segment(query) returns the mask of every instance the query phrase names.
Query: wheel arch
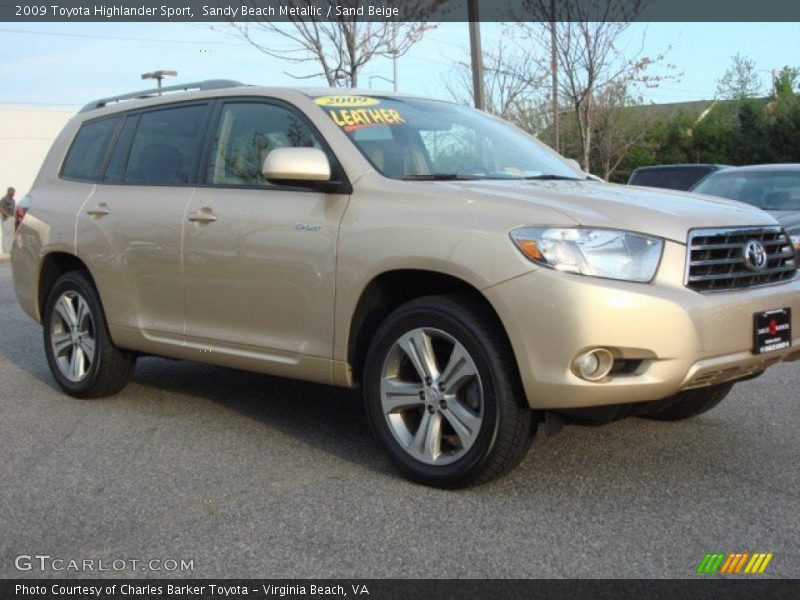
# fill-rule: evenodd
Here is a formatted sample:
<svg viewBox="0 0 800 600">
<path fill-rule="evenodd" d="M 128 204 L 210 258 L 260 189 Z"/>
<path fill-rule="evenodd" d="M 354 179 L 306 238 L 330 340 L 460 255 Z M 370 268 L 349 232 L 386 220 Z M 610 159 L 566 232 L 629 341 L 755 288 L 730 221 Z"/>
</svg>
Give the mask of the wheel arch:
<svg viewBox="0 0 800 600">
<path fill-rule="evenodd" d="M 488 313 L 500 330 L 517 365 L 513 347 L 504 325 L 495 308 L 480 290 L 463 279 L 442 272 L 420 269 L 396 269 L 376 275 L 362 290 L 350 321 L 347 346 L 347 362 L 350 366 L 352 385 L 360 385 L 367 352 L 374 332 L 391 312 L 406 302 L 425 296 L 447 294 L 455 294 L 468 297 Z"/>
<path fill-rule="evenodd" d="M 48 254 L 42 259 L 39 274 L 37 289 L 36 307 L 40 322 L 43 317 L 45 304 L 50 290 L 59 277 L 65 273 L 78 270 L 84 272 L 96 290 L 98 289 L 91 274 L 87 266 L 81 259 L 74 255 L 66 252 L 59 251 L 55 251 Z"/>
</svg>

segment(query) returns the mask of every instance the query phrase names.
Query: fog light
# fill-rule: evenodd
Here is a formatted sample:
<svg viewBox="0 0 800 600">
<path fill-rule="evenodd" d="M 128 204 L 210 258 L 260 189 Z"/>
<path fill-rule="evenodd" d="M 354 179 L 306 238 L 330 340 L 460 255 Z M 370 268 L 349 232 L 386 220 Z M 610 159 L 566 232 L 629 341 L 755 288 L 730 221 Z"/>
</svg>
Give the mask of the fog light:
<svg viewBox="0 0 800 600">
<path fill-rule="evenodd" d="M 613 355 L 607 349 L 599 348 L 584 353 L 578 356 L 573 362 L 573 371 L 580 377 L 589 381 L 597 381 L 606 377 L 612 369 L 614 362 Z"/>
<path fill-rule="evenodd" d="M 592 376 L 598 369 L 600 363 L 595 353 L 590 353 L 585 355 L 581 360 L 580 365 L 580 369 L 581 375 L 588 378 Z"/>
</svg>

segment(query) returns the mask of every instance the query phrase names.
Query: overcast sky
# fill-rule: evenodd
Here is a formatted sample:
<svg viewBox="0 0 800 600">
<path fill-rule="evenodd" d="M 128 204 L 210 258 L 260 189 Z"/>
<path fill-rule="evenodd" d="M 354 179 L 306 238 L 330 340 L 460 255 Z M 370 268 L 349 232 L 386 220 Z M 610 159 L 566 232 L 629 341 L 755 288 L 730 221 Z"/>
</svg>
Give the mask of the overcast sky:
<svg viewBox="0 0 800 600">
<path fill-rule="evenodd" d="M 285 72 L 308 73 L 309 69 L 267 57 L 231 35 L 227 25 L 221 24 L 213 29 L 204 24 L 180 23 L 0 23 L 0 104 L 18 104 L 79 106 L 92 99 L 143 88 L 140 73 L 157 69 L 178 70 L 180 82 L 224 77 L 261 85 L 324 85 L 324 79 L 297 82 Z M 787 65 L 800 66 L 800 23 L 655 23 L 631 25 L 624 44 L 632 50 L 639 48 L 644 34 L 646 55 L 654 56 L 671 47 L 667 60 L 684 73 L 679 81 L 670 81 L 645 93 L 645 101 L 672 102 L 712 98 L 719 78 L 730 63 L 731 56 L 737 51 L 754 59 L 761 73 L 765 93 L 769 90 L 770 71 Z M 454 62 L 469 60 L 467 23 L 444 23 L 399 60 L 400 91 L 447 98 L 444 82 L 452 72 Z M 389 61 L 370 63 L 361 79 L 361 87 L 390 88 L 390 84 L 371 76 L 392 77 Z M 504 31 L 502 24 L 483 23 L 484 49 L 492 48 Z"/>
</svg>

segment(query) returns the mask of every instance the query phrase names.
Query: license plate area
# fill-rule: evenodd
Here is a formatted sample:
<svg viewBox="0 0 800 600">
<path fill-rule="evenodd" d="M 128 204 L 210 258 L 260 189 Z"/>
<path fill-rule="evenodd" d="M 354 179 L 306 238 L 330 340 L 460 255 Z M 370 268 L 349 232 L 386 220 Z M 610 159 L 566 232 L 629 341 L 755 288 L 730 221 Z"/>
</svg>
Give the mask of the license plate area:
<svg viewBox="0 0 800 600">
<path fill-rule="evenodd" d="M 763 354 L 791 347 L 791 308 L 782 308 L 756 313 L 754 315 L 754 338 L 753 354 Z"/>
</svg>

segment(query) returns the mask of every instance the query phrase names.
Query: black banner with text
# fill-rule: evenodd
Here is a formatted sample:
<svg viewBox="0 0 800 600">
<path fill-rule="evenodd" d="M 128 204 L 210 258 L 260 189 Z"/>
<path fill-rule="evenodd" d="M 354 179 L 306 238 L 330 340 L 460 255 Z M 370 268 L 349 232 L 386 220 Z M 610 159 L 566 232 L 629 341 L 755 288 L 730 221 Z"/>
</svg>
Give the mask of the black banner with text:
<svg viewBox="0 0 800 600">
<path fill-rule="evenodd" d="M 433 22 L 478 20 L 487 22 L 524 21 L 637 21 L 648 22 L 691 21 L 723 22 L 744 21 L 800 21 L 800 3 L 793 0 L 702 0 L 566 0 L 475 0 L 470 11 L 470 0 L 149 0 L 115 1 L 93 0 L 0 0 L 0 22 L 149 22 L 185 21 L 208 22 L 231 21 L 235 22 L 356 19 L 368 21 Z"/>
<path fill-rule="evenodd" d="M 800 598 L 800 582 L 796 580 L 774 580 L 735 578 L 724 579 L 715 577 L 711 579 L 674 580 L 395 580 L 186 580 L 46 580 L 0 580 L 0 597 L 4 600 L 88 600 L 186 600 L 193 599 L 216 600 L 330 599 L 337 598 L 380 600 L 438 598 L 457 600 L 531 598 L 544 599 L 597 600 L 626 598 L 714 600 L 721 598 L 728 600 L 763 598 L 778 600 Z"/>
</svg>

